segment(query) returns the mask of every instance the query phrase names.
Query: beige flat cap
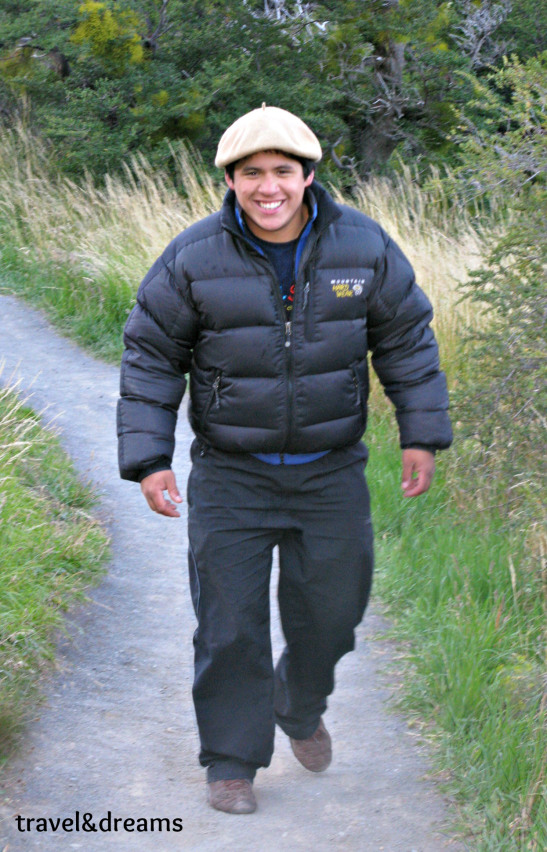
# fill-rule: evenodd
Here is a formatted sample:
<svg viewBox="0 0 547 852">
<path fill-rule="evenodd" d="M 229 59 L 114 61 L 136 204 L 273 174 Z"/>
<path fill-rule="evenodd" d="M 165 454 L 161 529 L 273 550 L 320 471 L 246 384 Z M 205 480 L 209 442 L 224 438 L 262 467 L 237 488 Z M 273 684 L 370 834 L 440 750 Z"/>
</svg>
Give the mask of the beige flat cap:
<svg viewBox="0 0 547 852">
<path fill-rule="evenodd" d="M 322 151 L 318 139 L 308 126 L 298 117 L 283 109 L 263 104 L 261 108 L 253 110 L 236 120 L 224 133 L 220 140 L 215 160 L 215 166 L 222 168 L 254 153 L 266 150 L 278 150 L 317 162 L 322 158 Z"/>
</svg>

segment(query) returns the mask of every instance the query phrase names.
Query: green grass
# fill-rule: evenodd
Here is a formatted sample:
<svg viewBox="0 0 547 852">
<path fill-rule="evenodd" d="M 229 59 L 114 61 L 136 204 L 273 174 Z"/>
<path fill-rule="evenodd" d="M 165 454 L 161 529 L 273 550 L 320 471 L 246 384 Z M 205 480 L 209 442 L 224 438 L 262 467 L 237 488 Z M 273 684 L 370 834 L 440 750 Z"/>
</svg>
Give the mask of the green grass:
<svg viewBox="0 0 547 852">
<path fill-rule="evenodd" d="M 62 626 L 62 613 L 71 602 L 82 597 L 86 588 L 100 575 L 107 553 L 107 538 L 89 513 L 95 503 L 90 489 L 82 483 L 52 433 L 40 428 L 37 417 L 21 403 L 12 391 L 0 388 L 0 642 L 0 760 L 7 754 L 18 731 L 35 704 L 40 678 L 53 658 L 55 631 Z"/>
<path fill-rule="evenodd" d="M 540 850 L 547 848 L 546 763 L 544 638 L 545 616 L 541 574 L 532 570 L 524 534 L 510 528 L 500 511 L 485 509 L 458 490 L 450 473 L 453 450 L 438 456 L 438 470 L 431 492 L 409 502 L 400 496 L 400 456 L 395 433 L 385 413 L 377 414 L 367 435 L 372 457 L 367 473 L 372 495 L 377 559 L 376 592 L 394 621 L 393 634 L 405 650 L 406 675 L 400 700 L 403 711 L 433 744 L 438 767 L 450 773 L 449 789 L 460 804 L 461 825 L 472 834 L 472 849 L 477 851 Z"/>
<path fill-rule="evenodd" d="M 135 292 L 126 281 L 112 273 L 106 272 L 96 277 L 91 287 L 82 274 L 55 264 L 49 260 L 38 263 L 33 262 L 11 246 L 7 245 L 1 249 L 2 273 L 0 292 L 12 292 L 23 297 L 31 304 L 46 311 L 50 319 L 60 331 L 73 339 L 92 353 L 112 363 L 119 362 L 123 350 L 122 330 L 130 310 L 135 301 Z"/>
</svg>

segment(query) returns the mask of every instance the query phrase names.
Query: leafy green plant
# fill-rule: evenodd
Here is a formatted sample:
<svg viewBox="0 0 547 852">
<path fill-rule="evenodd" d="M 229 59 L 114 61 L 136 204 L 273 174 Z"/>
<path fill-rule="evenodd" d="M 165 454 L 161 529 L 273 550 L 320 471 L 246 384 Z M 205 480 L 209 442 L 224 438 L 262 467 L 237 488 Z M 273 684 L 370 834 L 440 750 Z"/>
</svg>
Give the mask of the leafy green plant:
<svg viewBox="0 0 547 852">
<path fill-rule="evenodd" d="M 468 122 L 469 135 L 462 147 L 462 174 L 476 193 L 504 192 L 511 208 L 507 225 L 492 233 L 484 264 L 463 284 L 463 293 L 485 320 L 467 336 L 462 353 L 469 367 L 456 399 L 457 410 L 474 459 L 473 466 L 483 481 L 483 489 L 492 489 L 492 501 L 505 500 L 508 515 L 522 525 L 520 514 L 526 506 L 538 523 L 545 490 L 546 461 L 544 449 L 547 419 L 547 239 L 547 145 L 547 53 L 522 65 L 515 57 L 491 75 L 490 86 L 477 86 L 477 99 L 470 109 L 479 108 L 486 117 L 482 130 Z"/>
<path fill-rule="evenodd" d="M 323 175 L 347 190 L 358 176 L 392 172 L 401 155 L 406 164 L 419 162 L 426 173 L 430 165 L 454 163 L 458 147 L 451 135 L 460 108 L 471 98 L 476 80 L 489 85 L 486 68 L 510 49 L 527 58 L 545 47 L 545 13 L 527 0 L 494 4 L 472 0 L 439 3 L 434 0 L 370 0 L 366 4 L 348 0 L 268 4 L 257 0 L 224 2 L 187 0 L 34 0 L 30 5 L 4 0 L 0 22 L 0 122 L 9 128 L 24 114 L 31 130 L 51 142 L 59 169 L 71 175 L 119 173 L 125 160 L 139 152 L 163 170 L 170 166 L 169 143 L 177 141 L 198 145 L 206 168 L 212 170 L 216 145 L 224 129 L 239 116 L 265 101 L 297 112 L 316 130 L 324 149 Z"/>
<path fill-rule="evenodd" d="M 144 25 L 135 12 L 116 8 L 110 9 L 106 3 L 93 0 L 84 0 L 79 9 L 80 20 L 71 36 L 71 41 L 86 48 L 93 57 L 97 57 L 114 75 L 122 75 L 128 64 L 136 64 L 144 61 L 145 55 L 140 34 Z"/>
</svg>

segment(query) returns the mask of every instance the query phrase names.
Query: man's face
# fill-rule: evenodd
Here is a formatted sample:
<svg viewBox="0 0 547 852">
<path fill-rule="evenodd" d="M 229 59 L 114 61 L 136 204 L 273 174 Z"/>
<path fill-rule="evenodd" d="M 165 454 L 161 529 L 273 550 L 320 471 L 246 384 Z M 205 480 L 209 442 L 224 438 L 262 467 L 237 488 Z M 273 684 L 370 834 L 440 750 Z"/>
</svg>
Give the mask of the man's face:
<svg viewBox="0 0 547 852">
<path fill-rule="evenodd" d="M 304 179 L 302 164 L 279 153 L 263 151 L 252 155 L 237 165 L 234 172 L 233 181 L 226 173 L 225 178 L 228 185 L 235 193 L 238 201 L 245 215 L 246 223 L 250 230 L 261 239 L 272 242 L 287 242 L 298 237 L 307 219 L 308 211 L 303 199 L 305 190 L 313 182 L 314 172 Z"/>
</svg>

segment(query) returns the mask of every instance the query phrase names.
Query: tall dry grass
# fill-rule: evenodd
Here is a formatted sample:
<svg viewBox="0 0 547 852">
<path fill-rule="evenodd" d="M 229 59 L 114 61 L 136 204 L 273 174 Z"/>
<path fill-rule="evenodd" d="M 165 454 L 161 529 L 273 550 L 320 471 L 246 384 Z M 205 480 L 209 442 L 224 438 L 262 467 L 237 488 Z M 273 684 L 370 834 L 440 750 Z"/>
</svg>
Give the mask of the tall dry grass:
<svg viewBox="0 0 547 852">
<path fill-rule="evenodd" d="M 196 153 L 183 150 L 173 154 L 175 179 L 153 172 L 144 158 L 136 157 L 126 165 L 122 177 L 107 176 L 100 184 L 88 176 L 79 184 L 55 173 L 50 153 L 21 129 L 3 133 L 0 139 L 0 226 L 4 234 L 1 254 L 5 283 L 47 309 L 53 317 L 82 343 L 109 358 L 116 359 L 120 353 L 122 327 L 133 302 L 137 287 L 147 269 L 175 235 L 190 224 L 218 208 L 224 195 L 207 176 Z"/>
<path fill-rule="evenodd" d="M 225 189 L 223 182 L 215 183 L 206 172 L 197 152 L 182 147 L 173 152 L 174 178 L 154 171 L 143 157 L 136 157 L 126 166 L 121 177 L 106 176 L 101 185 L 88 176 L 80 185 L 62 176 L 53 177 L 52 161 L 47 151 L 20 128 L 0 137 L 0 221 L 4 234 L 3 261 L 13 284 L 46 304 L 65 323 L 77 322 L 76 336 L 100 350 L 117 358 L 120 344 L 114 344 L 144 273 L 173 237 L 190 224 L 220 208 Z M 455 212 L 440 181 L 432 182 L 433 190 L 422 190 L 407 169 L 395 183 L 381 178 L 358 186 L 351 199 L 339 197 L 378 220 L 403 249 L 415 268 L 418 281 L 433 302 L 436 315 L 436 324 L 445 354 L 450 362 L 450 352 L 464 325 L 472 321 L 468 305 L 459 305 L 458 286 L 480 261 L 482 241 L 481 231 L 471 217 Z M 89 311 L 89 322 L 83 317 Z"/>
<path fill-rule="evenodd" d="M 456 347 L 464 328 L 474 326 L 478 321 L 477 313 L 468 300 L 461 302 L 461 285 L 467 280 L 469 271 L 479 267 L 484 251 L 484 219 L 479 217 L 479 211 L 461 199 L 452 197 L 438 171 L 433 169 L 426 187 L 420 184 L 410 168 L 403 166 L 397 176 L 390 178 L 373 178 L 367 182 L 358 183 L 349 202 L 377 221 L 398 244 L 413 266 L 418 282 L 432 303 L 435 315 L 434 323 L 443 353 L 451 363 Z M 348 203 L 348 199 L 335 192 L 338 201 Z"/>
<path fill-rule="evenodd" d="M 42 260 L 64 261 L 68 259 L 90 274 L 100 275 L 108 267 L 109 257 L 122 255 L 130 265 L 129 275 L 125 264 L 123 270 L 127 279 L 135 267 L 140 270 L 150 264 L 177 232 L 216 209 L 221 202 L 222 195 L 205 173 L 198 154 L 184 149 L 172 154 L 177 176 L 174 181 L 152 170 L 144 158 L 137 156 L 124 166 L 122 177 L 106 176 L 101 186 L 89 176 L 78 184 L 63 176 L 55 176 L 51 155 L 38 140 L 31 139 L 21 127 L 0 136 L 0 179 L 2 187 L 0 206 L 2 218 L 22 251 L 33 253 Z M 187 196 L 182 199 L 176 187 L 182 188 Z"/>
</svg>

